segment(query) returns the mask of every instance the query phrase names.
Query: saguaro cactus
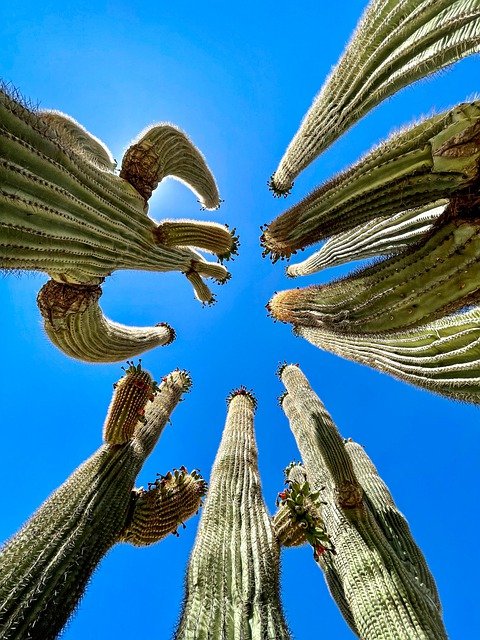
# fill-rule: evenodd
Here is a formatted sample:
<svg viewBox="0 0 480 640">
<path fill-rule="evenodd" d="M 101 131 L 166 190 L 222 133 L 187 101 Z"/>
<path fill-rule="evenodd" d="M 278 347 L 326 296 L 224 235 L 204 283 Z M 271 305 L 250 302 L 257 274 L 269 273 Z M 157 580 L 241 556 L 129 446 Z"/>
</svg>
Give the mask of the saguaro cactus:
<svg viewBox="0 0 480 640">
<path fill-rule="evenodd" d="M 198 510 L 206 485 L 196 472 L 189 473 L 183 468 L 160 478 L 146 490 L 134 488 L 134 482 L 144 462 L 152 450 L 173 410 L 190 385 L 190 377 L 183 371 L 174 371 L 165 378 L 154 395 L 146 398 L 142 389 L 121 395 L 119 407 L 118 397 L 114 415 L 128 417 L 131 428 L 123 444 L 109 444 L 111 430 L 106 429 L 106 443 L 74 472 L 60 488 L 55 491 L 16 535 L 4 547 L 0 555 L 0 639 L 8 640 L 49 640 L 56 637 L 76 606 L 95 567 L 111 547 L 119 541 L 127 541 L 137 545 L 150 544 L 175 531 L 178 525 Z M 126 375 L 129 379 L 143 375 L 142 382 L 152 383 L 149 374 L 136 368 L 135 372 L 129 370 Z"/>
<path fill-rule="evenodd" d="M 282 398 L 282 406 L 288 418 L 304 462 L 307 478 L 313 489 L 322 489 L 321 514 L 336 552 L 318 554 L 318 563 L 323 569 L 332 594 L 352 629 L 363 640 L 379 640 L 446 639 L 436 587 L 423 555 L 414 541 L 407 523 L 373 465 L 359 445 L 342 439 L 331 418 L 298 366 L 290 365 L 281 367 L 280 376 L 288 392 Z"/>
<path fill-rule="evenodd" d="M 372 0 L 367 7 L 344 54 L 325 82 L 289 146 L 271 180 L 271 187 L 276 195 L 288 194 L 296 176 L 333 142 L 357 121 L 378 104 L 404 87 L 480 49 L 480 2 L 476 0 L 403 0 L 393 3 L 388 0 Z"/>
<path fill-rule="evenodd" d="M 184 606 L 180 623 L 175 636 L 176 640 L 201 640 L 227 638 L 234 640 L 263 640 L 267 638 L 286 639 L 290 637 L 280 604 L 279 583 L 279 543 L 274 533 L 262 496 L 257 464 L 257 453 L 253 428 L 255 401 L 250 392 L 240 389 L 230 396 L 226 425 L 211 475 L 209 488 L 194 548 L 189 563 Z"/>
<path fill-rule="evenodd" d="M 85 300 L 85 286 L 97 287 L 116 269 L 136 269 L 154 271 L 179 271 L 185 274 L 202 302 L 211 302 L 214 298 L 202 278 L 213 278 L 222 284 L 230 275 L 221 264 L 207 261 L 194 247 L 216 254 L 219 259 L 227 259 L 236 252 L 237 238 L 227 227 L 216 223 L 187 220 L 155 222 L 148 216 L 148 198 L 166 175 L 178 178 L 194 191 L 205 208 L 216 208 L 220 201 L 215 181 L 201 154 L 185 134 L 172 125 L 160 124 L 147 129 L 125 153 L 119 176 L 115 171 L 115 164 L 107 148 L 72 119 L 57 112 L 34 112 L 5 90 L 0 88 L 0 268 L 7 270 L 38 270 L 46 272 L 58 283 L 70 287 L 65 295 L 71 297 L 78 284 L 79 301 Z M 97 341 L 97 349 L 70 349 L 70 356 L 107 361 L 109 348 L 98 351 L 106 332 L 124 344 L 129 338 L 128 329 L 110 324 L 107 330 L 97 309 L 97 321 L 81 319 L 80 335 L 85 339 L 87 324 L 93 329 L 91 340 Z M 164 341 L 164 336 L 140 336 L 137 329 L 131 334 L 131 344 L 117 356 L 120 361 L 128 350 L 130 356 Z M 54 341 L 61 349 L 67 340 L 79 343 L 71 322 L 66 322 L 60 337 L 56 333 Z M 55 333 L 57 327 L 47 325 L 47 334 Z"/>
</svg>

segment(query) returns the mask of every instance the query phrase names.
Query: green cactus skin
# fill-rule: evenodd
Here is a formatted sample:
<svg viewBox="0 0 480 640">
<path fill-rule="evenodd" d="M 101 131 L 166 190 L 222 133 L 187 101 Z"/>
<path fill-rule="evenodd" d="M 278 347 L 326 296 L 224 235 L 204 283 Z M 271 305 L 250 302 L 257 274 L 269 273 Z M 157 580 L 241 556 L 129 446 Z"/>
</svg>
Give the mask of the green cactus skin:
<svg viewBox="0 0 480 640">
<path fill-rule="evenodd" d="M 331 418 L 298 366 L 290 365 L 282 367 L 280 375 L 287 391 L 282 400 L 282 406 L 288 418 L 304 462 L 308 479 L 313 489 L 324 487 L 322 494 L 322 516 L 337 553 L 321 555 L 319 565 L 326 568 L 327 581 L 335 598 L 352 629 L 363 640 L 439 640 L 447 638 L 441 617 L 441 612 L 434 581 L 402 515 L 398 512 L 388 491 L 364 453 L 353 443 L 345 444 Z"/>
<path fill-rule="evenodd" d="M 378 256 L 399 254 L 404 249 L 416 242 L 431 229 L 432 225 L 446 209 L 447 201 L 440 201 L 433 205 L 408 210 L 387 218 L 379 218 L 357 226 L 350 230 L 336 235 L 325 242 L 321 249 L 302 262 L 290 264 L 287 268 L 286 272 L 289 277 L 295 277 L 314 274 L 324 269 L 347 263 L 351 261 Z"/>
<path fill-rule="evenodd" d="M 276 195 L 288 194 L 296 176 L 357 121 L 382 101 L 404 87 L 467 56 L 480 50 L 480 1 L 474 0 L 372 0 L 366 9 L 345 52 L 325 82 L 288 148 L 271 180 L 271 187 Z"/>
<path fill-rule="evenodd" d="M 289 256 L 296 251 L 330 236 L 338 234 L 377 218 L 391 216 L 407 209 L 431 205 L 438 200 L 452 197 L 461 193 L 471 195 L 469 189 L 479 178 L 480 146 L 480 101 L 461 104 L 390 137 L 354 165 L 325 183 L 296 205 L 281 215 L 264 229 L 262 237 L 265 253 L 272 252 L 272 259 Z"/>
<path fill-rule="evenodd" d="M 182 371 L 174 371 L 164 379 L 154 400 L 146 408 L 145 423 L 138 426 L 131 440 L 123 445 L 112 446 L 106 443 L 74 472 L 61 487 L 54 492 L 15 536 L 3 547 L 0 558 L 0 639 L 5 640 L 50 640 L 57 636 L 75 608 L 94 569 L 110 548 L 124 537 L 127 530 L 133 526 L 142 531 L 142 522 L 131 525 L 135 518 L 132 500 L 139 492 L 134 490 L 134 482 L 143 464 L 155 445 L 173 410 L 191 383 L 188 375 Z M 186 517 L 183 511 L 179 518 Z"/>
<path fill-rule="evenodd" d="M 447 317 L 411 330 L 388 334 L 366 335 L 347 335 L 321 328 L 295 327 L 295 333 L 318 347 L 359 363 L 367 365 L 394 376 L 401 380 L 450 398 L 476 404 L 480 404 L 480 309 L 476 307 L 466 312 Z"/>
<path fill-rule="evenodd" d="M 175 636 L 176 640 L 245 640 L 286 639 L 290 637 L 280 604 L 279 583 L 279 544 L 274 534 L 271 521 L 262 498 L 257 462 L 257 453 L 253 428 L 255 404 L 254 398 L 243 388 L 230 396 L 226 425 L 211 475 L 209 488 L 194 548 L 190 559 L 186 583 L 186 591 L 182 616 Z"/>
<path fill-rule="evenodd" d="M 42 287 L 36 299 L 43 319 L 45 331 L 52 343 L 69 357 L 88 362 L 120 362 L 156 347 L 170 344 L 175 338 L 175 332 L 167 323 L 161 323 L 154 327 L 130 327 L 113 322 L 105 317 L 98 303 L 102 291 L 100 285 L 71 285 L 50 280 Z"/>
<path fill-rule="evenodd" d="M 269 310 L 275 318 L 295 325 L 311 327 L 322 327 L 343 333 L 368 334 L 412 328 L 435 320 L 464 307 L 480 302 L 480 226 L 478 220 L 478 205 L 462 209 L 458 203 L 450 206 L 425 237 L 399 255 L 379 262 L 349 277 L 324 285 L 280 292 L 273 297 L 269 304 Z"/>
</svg>

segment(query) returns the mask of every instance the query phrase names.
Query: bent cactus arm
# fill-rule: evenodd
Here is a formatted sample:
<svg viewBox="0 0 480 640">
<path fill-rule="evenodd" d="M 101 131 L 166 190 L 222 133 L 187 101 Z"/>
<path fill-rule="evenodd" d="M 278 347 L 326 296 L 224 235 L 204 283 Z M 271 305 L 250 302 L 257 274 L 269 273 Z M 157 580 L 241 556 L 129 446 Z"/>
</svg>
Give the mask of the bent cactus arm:
<svg viewBox="0 0 480 640">
<path fill-rule="evenodd" d="M 60 488 L 55 491 L 16 535 L 3 547 L 0 557 L 0 637 L 4 640 L 50 640 L 58 635 L 75 608 L 96 566 L 111 547 L 119 541 L 132 538 L 133 544 L 142 536 L 146 543 L 153 542 L 176 530 L 176 526 L 199 508 L 205 484 L 198 476 L 177 473 L 172 498 L 156 483 L 146 492 L 152 505 L 148 512 L 132 508 L 140 492 L 134 489 L 134 482 L 146 458 L 150 454 L 174 408 L 191 383 L 186 372 L 176 371 L 167 376 L 153 399 L 146 408 L 144 422 L 137 425 L 130 439 L 122 445 L 105 444 L 75 471 Z"/>
<path fill-rule="evenodd" d="M 325 82 L 289 146 L 271 180 L 271 187 L 276 195 L 288 194 L 296 177 L 317 157 L 356 122 L 382 101 L 408 85 L 480 50 L 480 3 L 476 0 L 404 0 L 393 3 L 388 0 L 372 0 L 367 7 L 344 54 Z"/>
</svg>

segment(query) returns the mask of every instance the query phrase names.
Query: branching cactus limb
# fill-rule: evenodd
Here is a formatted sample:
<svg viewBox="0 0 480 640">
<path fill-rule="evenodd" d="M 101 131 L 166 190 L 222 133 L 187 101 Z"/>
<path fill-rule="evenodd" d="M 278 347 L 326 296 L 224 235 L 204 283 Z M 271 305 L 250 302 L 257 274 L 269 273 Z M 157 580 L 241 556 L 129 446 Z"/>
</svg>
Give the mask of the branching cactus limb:
<svg viewBox="0 0 480 640">
<path fill-rule="evenodd" d="M 98 303 L 102 291 L 100 285 L 71 285 L 49 280 L 38 293 L 37 301 L 43 320 L 45 330 L 52 343 L 66 354 L 76 359 L 89 362 L 120 362 L 156 347 L 170 344 L 175 338 L 175 332 L 167 323 L 161 323 L 153 327 L 129 327 L 111 321 L 105 317 Z"/>
<path fill-rule="evenodd" d="M 365 334 L 412 328 L 435 320 L 469 305 L 477 304 L 480 300 L 480 227 L 478 221 L 479 204 L 469 205 L 464 210 L 459 200 L 451 204 L 426 236 L 397 256 L 379 262 L 360 271 L 356 274 L 329 284 L 280 292 L 273 297 L 269 304 L 270 311 L 275 318 L 298 326 L 323 327 L 344 333 Z"/>
<path fill-rule="evenodd" d="M 276 195 L 288 194 L 296 176 L 341 135 L 375 106 L 404 87 L 464 57 L 480 50 L 480 3 L 476 0 L 404 0 L 394 3 L 387 0 L 371 0 L 346 50 L 320 91 L 288 148 L 271 180 L 271 188 Z"/>
<path fill-rule="evenodd" d="M 476 404 L 480 403 L 480 309 L 476 307 L 468 311 L 447 317 L 411 330 L 387 334 L 360 335 L 356 336 L 344 334 L 320 327 L 312 328 L 297 326 L 294 332 L 318 347 L 346 358 L 375 368 L 383 372 L 388 373 L 404 381 L 450 398 Z"/>
<path fill-rule="evenodd" d="M 351 626 L 363 640 L 377 640 L 446 639 L 436 589 L 432 587 L 433 579 L 407 527 L 401 524 L 400 514 L 396 513 L 395 527 L 386 525 L 387 519 L 380 516 L 381 509 L 379 502 L 388 499 L 383 511 L 396 510 L 390 496 L 378 489 L 375 494 L 365 472 L 360 472 L 358 459 L 351 455 L 326 409 L 312 390 L 298 366 L 290 365 L 282 368 L 280 376 L 288 391 L 281 401 L 304 461 L 308 480 L 314 490 L 322 486 L 322 517 L 337 554 L 322 554 L 319 558 L 319 566 L 327 566 L 333 594 Z"/>
<path fill-rule="evenodd" d="M 416 242 L 431 229 L 432 225 L 446 209 L 448 201 L 441 201 L 434 206 L 428 205 L 424 207 L 408 210 L 387 218 L 379 218 L 357 226 L 352 229 L 336 235 L 326 241 L 321 249 L 302 262 L 289 264 L 286 271 L 288 277 L 295 277 L 312 274 L 328 268 L 340 265 L 351 261 L 379 256 L 397 254 Z"/>
<path fill-rule="evenodd" d="M 175 531 L 178 524 L 198 510 L 205 487 L 197 473 L 188 475 L 184 469 L 168 477 L 168 484 L 154 483 L 147 492 L 134 489 L 134 482 L 146 458 L 151 452 L 171 414 L 183 394 L 190 387 L 190 380 L 186 372 L 176 371 L 165 377 L 154 398 L 146 408 L 144 422 L 139 422 L 129 441 L 121 445 L 105 444 L 73 473 L 70 477 L 39 509 L 17 534 L 5 544 L 0 555 L 0 639 L 5 640 L 49 640 L 56 637 L 76 606 L 94 569 L 105 554 L 115 543 L 127 539 L 136 544 L 147 544 Z"/>
<path fill-rule="evenodd" d="M 230 396 L 226 425 L 211 475 L 209 488 L 194 548 L 190 559 L 186 583 L 186 592 L 182 616 L 175 636 L 176 640 L 206 640 L 210 638 L 230 638 L 234 640 L 262 640 L 266 638 L 285 639 L 290 637 L 280 604 L 279 583 L 279 544 L 274 534 L 271 521 L 262 498 L 257 462 L 257 453 L 253 428 L 255 404 L 253 396 L 243 388 Z"/>
<path fill-rule="evenodd" d="M 316 242 L 378 218 L 391 216 L 407 209 L 431 205 L 440 199 L 451 198 L 459 194 L 471 195 L 469 188 L 478 183 L 480 155 L 480 101 L 461 104 L 452 109 L 427 119 L 414 126 L 392 136 L 351 167 L 328 181 L 264 228 L 262 238 L 265 253 L 271 253 L 273 260 L 285 257 Z"/>
</svg>

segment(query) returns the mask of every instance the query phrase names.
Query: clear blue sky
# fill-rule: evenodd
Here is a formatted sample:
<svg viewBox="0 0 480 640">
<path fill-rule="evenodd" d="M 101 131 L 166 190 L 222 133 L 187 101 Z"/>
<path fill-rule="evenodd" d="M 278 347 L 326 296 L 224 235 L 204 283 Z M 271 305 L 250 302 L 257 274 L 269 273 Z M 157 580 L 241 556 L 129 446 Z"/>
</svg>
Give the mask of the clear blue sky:
<svg viewBox="0 0 480 640">
<path fill-rule="evenodd" d="M 245 0 L 241 3 L 205 2 L 77 1 L 21 2 L 0 4 L 0 76 L 44 108 L 58 109 L 73 116 L 109 146 L 117 160 L 138 131 L 156 121 L 170 121 L 182 127 L 202 150 L 216 177 L 224 203 L 218 212 L 200 212 L 194 196 L 180 184 L 166 180 L 151 201 L 150 216 L 211 218 L 237 227 L 241 240 L 240 255 L 231 265 L 233 280 L 217 290 L 219 300 L 214 308 L 201 308 L 183 276 L 119 271 L 105 284 L 102 305 L 108 317 L 127 324 L 144 325 L 167 321 L 177 329 L 177 341 L 144 355 L 144 365 L 158 379 L 175 367 L 189 368 L 195 385 L 178 409 L 138 480 L 141 485 L 174 466 L 198 467 L 208 477 L 224 423 L 226 394 L 239 384 L 254 389 L 259 402 L 256 423 L 264 495 L 271 511 L 282 484 L 282 468 L 299 454 L 276 399 L 283 389 L 274 374 L 279 361 L 298 362 L 333 416 L 342 434 L 363 443 L 407 518 L 437 580 L 451 639 L 480 637 L 478 598 L 478 409 L 434 396 L 324 352 L 293 336 L 289 327 L 270 321 L 263 307 L 274 291 L 290 287 L 281 262 L 274 265 L 260 257 L 259 227 L 334 173 L 349 164 L 395 128 L 472 96 L 478 88 L 479 57 L 463 61 L 452 69 L 402 92 L 368 116 L 298 178 L 289 201 L 274 200 L 265 185 L 328 71 L 338 58 L 365 4 L 363 0 L 335 3 Z M 3 419 L 0 509 L 0 540 L 8 538 L 58 485 L 101 444 L 101 429 L 114 381 L 121 376 L 120 365 L 89 365 L 70 360 L 50 345 L 43 333 L 35 298 L 46 276 L 29 274 L 0 279 L 2 349 L 1 398 Z M 118 544 L 104 559 L 64 636 L 65 640 L 169 639 L 180 612 L 183 577 L 199 518 L 193 518 L 183 533 L 144 550 Z M 353 637 L 333 604 L 309 547 L 283 552 L 282 593 L 289 624 L 297 640 L 318 637 L 345 639 Z M 333 270 L 304 280 L 304 284 L 328 280 L 345 270 Z"/>
</svg>

